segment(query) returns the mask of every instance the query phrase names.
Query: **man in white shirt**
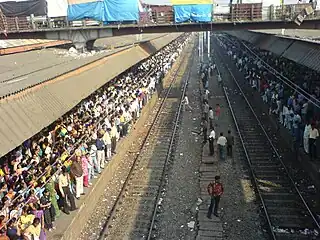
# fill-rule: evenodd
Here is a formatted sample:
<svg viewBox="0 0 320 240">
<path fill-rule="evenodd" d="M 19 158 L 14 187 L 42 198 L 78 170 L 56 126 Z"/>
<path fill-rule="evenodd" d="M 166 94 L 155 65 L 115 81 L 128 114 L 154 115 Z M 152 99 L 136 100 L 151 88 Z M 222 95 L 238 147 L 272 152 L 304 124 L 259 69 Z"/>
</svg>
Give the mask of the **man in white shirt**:
<svg viewBox="0 0 320 240">
<path fill-rule="evenodd" d="M 191 112 L 192 108 L 189 104 L 189 100 L 187 95 L 185 95 L 183 102 L 184 104 L 183 106 L 184 108 L 185 111 L 187 106 Z"/>
<path fill-rule="evenodd" d="M 315 124 L 313 124 L 312 123 L 311 128 L 309 135 L 309 150 L 310 160 L 312 161 L 317 159 L 317 140 L 319 136 L 319 134 L 318 130 L 315 126 Z"/>
<path fill-rule="evenodd" d="M 210 156 L 213 156 L 214 154 L 214 147 L 215 133 L 214 129 L 212 126 L 211 131 L 209 137 L 209 152 Z"/>
<path fill-rule="evenodd" d="M 209 97 L 209 93 L 210 93 L 208 89 L 205 89 L 204 94 L 204 100 L 208 101 Z"/>
<path fill-rule="evenodd" d="M 224 137 L 222 132 L 221 132 L 219 137 L 217 141 L 218 148 L 219 152 L 220 160 L 224 160 L 225 158 L 225 150 L 227 142 L 227 141 L 226 137 Z"/>
</svg>

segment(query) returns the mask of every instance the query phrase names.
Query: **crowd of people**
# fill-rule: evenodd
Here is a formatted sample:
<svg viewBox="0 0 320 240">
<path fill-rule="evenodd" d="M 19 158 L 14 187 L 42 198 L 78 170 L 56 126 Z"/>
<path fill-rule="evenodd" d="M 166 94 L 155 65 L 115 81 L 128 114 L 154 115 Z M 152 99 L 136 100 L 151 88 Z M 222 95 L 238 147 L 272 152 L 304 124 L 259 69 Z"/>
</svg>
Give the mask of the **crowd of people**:
<svg viewBox="0 0 320 240">
<path fill-rule="evenodd" d="M 84 193 L 84 188 L 91 187 L 93 179 L 98 177 L 116 152 L 118 142 L 130 132 L 132 126 L 140 116 L 142 108 L 147 104 L 154 92 L 160 90 L 163 77 L 167 74 L 189 39 L 189 34 L 184 34 L 149 58 L 131 68 L 105 85 L 79 104 L 73 109 L 40 133 L 28 140 L 11 152 L 1 158 L 0 165 L 0 239 L 25 239 L 29 240 L 46 239 L 46 231 L 51 231 L 55 229 L 54 223 L 62 210 L 66 215 L 77 209 L 75 198 L 79 199 Z"/>
<path fill-rule="evenodd" d="M 221 113 L 221 106 L 217 103 L 214 108 L 209 105 L 209 97 L 210 91 L 208 90 L 209 82 L 216 68 L 215 64 L 211 61 L 207 64 L 201 64 L 199 69 L 199 73 L 202 83 L 203 93 L 202 98 L 203 102 L 202 106 L 203 114 L 201 124 L 203 139 L 203 143 L 205 144 L 209 141 L 209 155 L 212 156 L 214 155 L 214 143 L 216 139 L 216 135 L 215 128 L 219 126 L 219 121 Z M 234 137 L 231 132 L 231 130 L 228 130 L 228 135 L 224 136 L 223 132 L 220 132 L 216 142 L 218 149 L 218 155 L 220 160 L 225 160 L 227 156 L 232 158 L 233 153 Z M 222 81 L 221 77 L 218 77 L 217 80 L 219 84 Z"/>
<path fill-rule="evenodd" d="M 228 35 L 220 36 L 221 40 L 220 45 L 226 50 L 227 54 L 235 63 L 239 70 L 244 73 L 248 84 L 254 89 L 259 91 L 264 102 L 269 105 L 269 114 L 276 114 L 280 123 L 289 130 L 293 137 L 297 147 L 302 146 L 312 161 L 317 160 L 317 140 L 319 136 L 318 128 L 318 123 L 320 119 L 320 88 L 317 84 L 320 75 L 315 71 L 307 68 L 283 57 L 279 57 L 267 51 L 258 49 L 248 43 L 243 44 L 239 39 Z"/>
</svg>

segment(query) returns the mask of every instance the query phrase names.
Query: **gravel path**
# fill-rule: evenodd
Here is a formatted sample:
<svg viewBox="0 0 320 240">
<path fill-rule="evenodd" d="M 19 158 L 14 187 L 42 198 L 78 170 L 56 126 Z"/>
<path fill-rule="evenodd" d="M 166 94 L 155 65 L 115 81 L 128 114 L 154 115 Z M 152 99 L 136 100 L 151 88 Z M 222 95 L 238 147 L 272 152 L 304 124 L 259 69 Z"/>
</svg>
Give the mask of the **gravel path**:
<svg viewBox="0 0 320 240">
<path fill-rule="evenodd" d="M 195 238 L 195 232 L 190 230 L 187 225 L 187 223 L 195 220 L 195 204 L 197 200 L 199 190 L 198 187 L 198 175 L 199 165 L 201 158 L 201 142 L 196 136 L 192 134 L 192 130 L 199 131 L 200 119 L 199 88 L 196 70 L 196 63 L 194 58 L 188 66 L 195 70 L 191 71 L 187 94 L 189 96 L 190 104 L 193 108 L 193 112 L 185 111 L 183 114 L 181 124 L 179 131 L 179 136 L 178 145 L 176 146 L 174 159 L 169 172 L 168 173 L 168 179 L 166 188 L 166 193 L 162 203 L 163 211 L 159 218 L 157 218 L 158 222 L 157 224 L 158 234 L 157 239 L 168 239 L 173 240 L 178 239 L 182 239 L 186 240 Z"/>
</svg>

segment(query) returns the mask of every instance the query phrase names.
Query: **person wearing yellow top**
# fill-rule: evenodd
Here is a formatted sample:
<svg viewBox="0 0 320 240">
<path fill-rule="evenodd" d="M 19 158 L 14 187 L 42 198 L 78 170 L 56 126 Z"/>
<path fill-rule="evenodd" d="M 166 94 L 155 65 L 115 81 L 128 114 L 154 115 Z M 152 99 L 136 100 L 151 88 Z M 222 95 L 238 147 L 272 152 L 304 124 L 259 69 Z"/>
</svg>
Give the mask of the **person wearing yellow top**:
<svg viewBox="0 0 320 240">
<path fill-rule="evenodd" d="M 19 219 L 19 225 L 21 230 L 23 231 L 29 227 L 32 223 L 35 217 L 34 215 L 29 212 L 29 207 L 25 206 L 22 211 L 22 214 Z"/>
<path fill-rule="evenodd" d="M 32 225 L 29 226 L 24 232 L 24 237 L 28 240 L 40 240 L 41 228 L 40 220 L 39 218 L 35 218 L 33 221 Z"/>
</svg>

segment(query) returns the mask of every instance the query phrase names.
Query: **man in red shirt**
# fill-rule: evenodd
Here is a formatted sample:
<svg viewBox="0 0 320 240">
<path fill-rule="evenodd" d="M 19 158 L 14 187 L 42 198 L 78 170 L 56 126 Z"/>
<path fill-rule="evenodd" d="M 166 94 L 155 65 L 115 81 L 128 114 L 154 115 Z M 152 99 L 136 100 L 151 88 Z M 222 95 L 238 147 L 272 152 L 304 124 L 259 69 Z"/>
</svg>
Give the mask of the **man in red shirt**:
<svg viewBox="0 0 320 240">
<path fill-rule="evenodd" d="M 218 217 L 218 209 L 221 196 L 222 195 L 224 190 L 223 187 L 222 183 L 220 183 L 220 176 L 215 176 L 215 180 L 213 183 L 209 183 L 208 188 L 207 186 L 208 193 L 211 197 L 211 201 L 207 216 L 209 218 L 211 218 L 213 208 L 214 208 L 214 212 L 213 210 L 214 216 Z"/>
</svg>

